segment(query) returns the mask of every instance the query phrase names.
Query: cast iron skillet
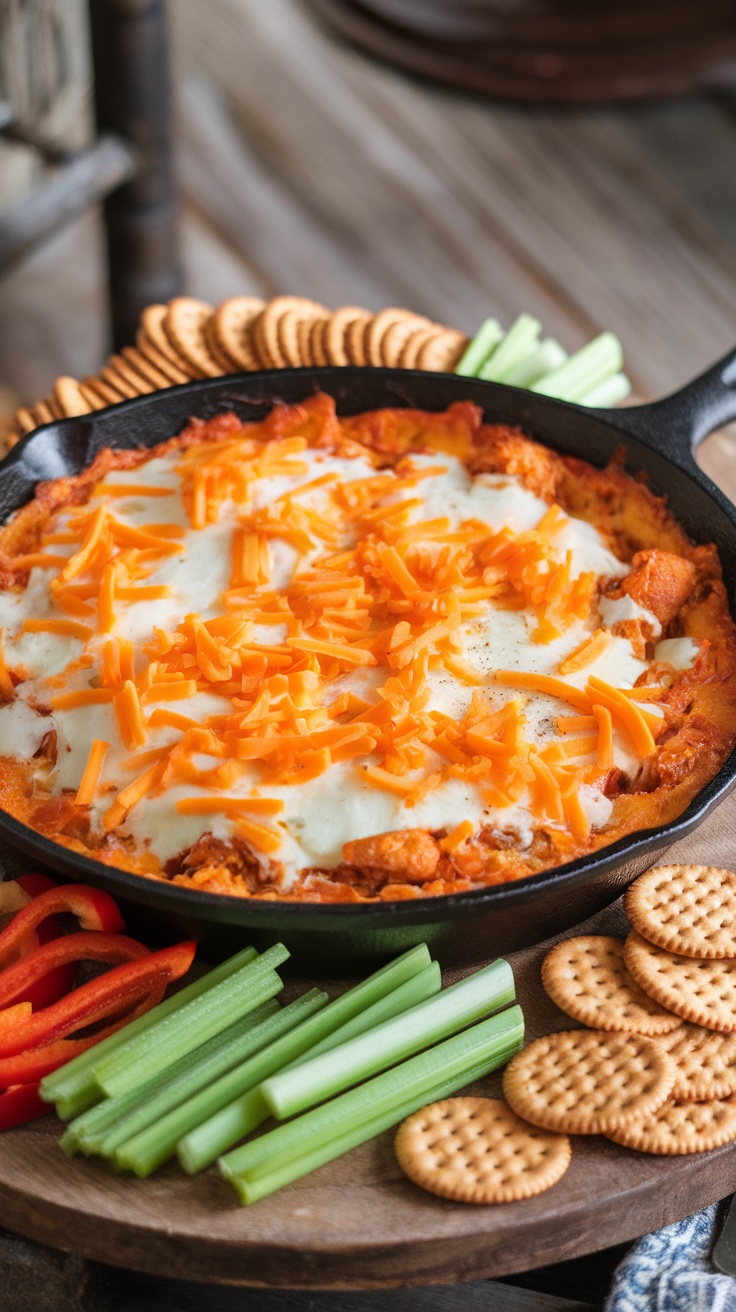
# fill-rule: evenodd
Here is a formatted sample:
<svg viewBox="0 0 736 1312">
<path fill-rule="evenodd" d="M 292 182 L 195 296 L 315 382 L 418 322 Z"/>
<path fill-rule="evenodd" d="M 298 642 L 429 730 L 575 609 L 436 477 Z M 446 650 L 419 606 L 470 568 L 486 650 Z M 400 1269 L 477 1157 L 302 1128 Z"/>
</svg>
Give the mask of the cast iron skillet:
<svg viewBox="0 0 736 1312">
<path fill-rule="evenodd" d="M 37 481 L 81 471 L 102 447 L 149 447 L 179 432 L 191 416 L 207 418 L 229 408 L 248 420 L 264 417 L 274 401 L 297 402 L 321 388 L 334 396 L 341 415 L 384 406 L 410 406 L 439 411 L 455 400 L 469 399 L 483 408 L 487 420 L 518 423 L 540 441 L 601 466 L 625 442 L 629 472 L 645 471 L 654 492 L 666 493 L 673 513 L 694 540 L 717 543 L 732 608 L 736 612 L 736 509 L 697 467 L 692 452 L 708 433 L 736 417 L 736 351 L 675 395 L 648 406 L 612 411 L 588 410 L 501 385 L 428 372 L 347 368 L 283 370 L 200 381 L 128 401 L 101 412 L 46 425 L 19 443 L 0 466 L 0 522 L 32 497 Z M 59 874 L 106 888 L 124 903 L 129 926 L 161 941 L 189 934 L 200 938 L 202 955 L 215 959 L 250 941 L 260 947 L 281 938 L 292 951 L 296 967 L 327 976 L 357 970 L 424 940 L 444 964 L 465 964 L 538 941 L 589 916 L 613 899 L 678 838 L 693 830 L 736 784 L 736 751 L 675 822 L 628 836 L 590 856 L 518 882 L 439 898 L 361 905 L 289 904 L 219 896 L 129 874 L 71 853 L 0 811 L 0 834 L 11 849 Z"/>
</svg>

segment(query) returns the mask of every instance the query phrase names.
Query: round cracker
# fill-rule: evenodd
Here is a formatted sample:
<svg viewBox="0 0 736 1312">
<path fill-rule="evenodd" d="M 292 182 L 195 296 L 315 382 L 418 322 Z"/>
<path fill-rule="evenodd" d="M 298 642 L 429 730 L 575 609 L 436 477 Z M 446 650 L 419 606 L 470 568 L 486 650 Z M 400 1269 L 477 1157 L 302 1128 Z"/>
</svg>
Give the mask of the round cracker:
<svg viewBox="0 0 736 1312">
<path fill-rule="evenodd" d="M 141 379 L 141 389 L 137 383 L 132 382 L 117 370 L 109 360 L 100 372 L 100 378 L 111 385 L 127 399 L 132 399 L 142 394 L 143 390 L 150 393 L 153 389 Z"/>
<path fill-rule="evenodd" d="M 465 1202 L 483 1204 L 518 1201 L 543 1192 L 563 1177 L 571 1158 L 571 1145 L 567 1136 L 541 1130 L 520 1119 L 504 1101 L 480 1097 L 455 1097 L 431 1104 L 410 1116 L 400 1125 L 395 1138 L 396 1157 L 404 1173 L 419 1186 L 439 1196 Z"/>
<path fill-rule="evenodd" d="M 441 331 L 435 336 L 428 339 L 418 351 L 416 367 L 422 370 L 442 372 L 453 372 L 460 360 L 470 340 L 465 335 L 456 330 L 447 328 Z"/>
<path fill-rule="evenodd" d="M 427 324 L 429 321 L 409 310 L 398 307 L 388 307 L 375 315 L 367 326 L 365 338 L 366 364 L 376 367 L 380 367 L 386 363 L 382 351 L 382 341 L 388 330 L 397 325 L 405 325 L 407 335 L 415 328 L 419 327 L 421 323 Z"/>
<path fill-rule="evenodd" d="M 107 405 L 117 404 L 127 398 L 118 388 L 100 376 L 86 378 L 80 386 L 90 390 L 96 394 L 102 400 L 104 409 Z"/>
<path fill-rule="evenodd" d="M 14 417 L 14 424 L 22 435 L 32 431 L 37 426 L 35 417 L 29 407 L 21 406 L 17 411 Z"/>
<path fill-rule="evenodd" d="M 683 1155 L 712 1150 L 736 1139 L 736 1097 L 705 1102 L 689 1101 L 676 1104 L 670 1099 L 651 1116 L 633 1122 L 605 1135 L 613 1142 L 639 1151 L 660 1155 Z"/>
<path fill-rule="evenodd" d="M 80 391 L 78 380 L 70 376 L 60 376 L 54 383 L 53 392 L 64 416 L 69 417 L 81 416 L 90 412 L 90 407 Z"/>
<path fill-rule="evenodd" d="M 226 375 L 238 371 L 239 366 L 233 364 L 226 352 L 220 346 L 214 328 L 214 313 L 206 321 L 203 328 L 205 344 L 210 355 L 217 366 L 220 375 Z"/>
<path fill-rule="evenodd" d="M 349 364 L 361 367 L 367 366 L 369 362 L 366 347 L 366 336 L 374 315 L 369 315 L 365 320 L 355 319 L 348 325 L 345 335 L 345 347 Z"/>
<path fill-rule="evenodd" d="M 585 1030 L 575 1030 L 545 1036 L 533 1042 L 512 1058 L 503 1075 L 503 1092 L 512 1109 L 522 1118 L 541 1128 L 564 1133 L 597 1134 L 614 1130 L 634 1119 L 651 1114 L 669 1097 L 675 1078 L 674 1062 L 653 1038 L 637 1035 Z"/>
<path fill-rule="evenodd" d="M 324 342 L 327 359 L 327 364 L 344 367 L 354 362 L 348 357 L 347 346 L 347 334 L 352 324 L 358 321 L 364 330 L 372 318 L 371 313 L 361 307 L 351 306 L 343 306 L 334 311 L 327 321 L 324 332 Z"/>
<path fill-rule="evenodd" d="M 681 1018 L 655 1003 L 631 978 L 624 963 L 622 942 L 612 937 L 589 935 L 564 940 L 551 949 L 543 961 L 541 971 L 542 983 L 549 997 L 567 1014 L 591 1028 L 613 1032 L 629 1032 L 652 1036 L 668 1033 L 682 1026 Z"/>
<path fill-rule="evenodd" d="M 127 382 L 136 390 L 135 394 L 140 395 L 153 393 L 157 389 L 145 376 L 140 373 L 121 355 L 113 354 L 108 359 L 106 367 Z"/>
<path fill-rule="evenodd" d="M 159 350 L 147 335 L 143 329 L 139 328 L 136 338 L 136 346 L 141 355 L 170 380 L 170 384 L 180 384 L 190 381 L 193 377 L 198 376 L 189 364 L 182 359 L 180 364 L 176 364 Z"/>
<path fill-rule="evenodd" d="M 79 382 L 80 391 L 85 400 L 93 411 L 104 409 L 109 403 L 96 391 L 90 385 L 91 380 L 87 379 Z"/>
<path fill-rule="evenodd" d="M 297 323 L 299 317 L 312 317 L 316 314 L 326 313 L 324 307 L 303 297 L 291 296 L 279 296 L 272 299 L 254 320 L 252 326 L 253 341 L 260 364 L 265 368 L 284 368 L 289 366 L 290 361 L 285 352 L 280 333 L 280 320 L 290 311 L 297 311 Z M 294 320 L 290 319 L 289 333 L 294 332 L 293 350 L 295 356 L 298 349 Z"/>
<path fill-rule="evenodd" d="M 407 339 L 400 355 L 398 363 L 399 367 L 409 369 L 417 367 L 417 360 L 420 352 L 424 345 L 438 335 L 441 330 L 436 324 L 431 326 L 415 329 Z"/>
<path fill-rule="evenodd" d="M 163 324 L 164 332 L 176 350 L 181 355 L 204 376 L 215 377 L 220 375 L 219 367 L 208 349 L 205 336 L 205 325 L 213 312 L 213 307 L 208 303 L 192 297 L 183 296 L 174 298 L 169 302 Z"/>
<path fill-rule="evenodd" d="M 47 399 L 38 402 L 32 407 L 32 411 L 35 421 L 34 428 L 48 423 L 54 422 L 55 418 Z"/>
<path fill-rule="evenodd" d="M 683 864 L 654 867 L 638 878 L 625 894 L 624 908 L 635 929 L 648 941 L 671 952 L 699 959 L 719 959 L 736 956 L 736 872 L 715 867 Z"/>
<path fill-rule="evenodd" d="M 305 300 L 302 304 L 289 306 L 277 316 L 276 324 L 277 344 L 283 358 L 289 367 L 300 367 L 307 362 L 302 354 L 301 325 L 306 323 L 309 334 L 315 321 L 328 317 L 329 313 L 326 308 Z"/>
<path fill-rule="evenodd" d="M 223 302 L 215 309 L 212 320 L 212 332 L 222 350 L 231 360 L 236 368 L 248 371 L 253 371 L 259 369 L 259 362 L 251 341 L 251 326 L 256 317 L 263 311 L 266 303 L 262 298 L 250 296 L 235 296 Z"/>
<path fill-rule="evenodd" d="M 309 344 L 312 364 L 317 367 L 325 367 L 329 365 L 326 349 L 325 334 L 329 316 L 317 318 L 311 323 Z"/>
<path fill-rule="evenodd" d="M 166 389 L 171 386 L 171 379 L 135 347 L 123 347 L 121 353 L 127 363 L 135 370 L 137 374 L 151 383 L 156 390 Z"/>
<path fill-rule="evenodd" d="M 668 1034 L 657 1036 L 657 1041 L 670 1055 L 676 1067 L 675 1082 L 669 1098 L 673 1101 L 704 1101 L 727 1098 L 736 1091 L 736 1034 L 723 1034 L 683 1021 L 678 1029 Z"/>
<path fill-rule="evenodd" d="M 410 315 L 406 313 L 403 318 L 392 321 L 380 336 L 377 346 L 378 359 L 370 358 L 370 363 L 376 362 L 380 365 L 385 365 L 395 370 L 404 348 L 404 343 L 418 328 L 432 328 L 437 326 L 430 319 L 426 319 L 424 315 Z M 370 339 L 367 343 L 367 350 L 371 350 Z M 375 331 L 373 324 L 370 331 Z M 376 319 L 381 319 L 379 314 Z"/>
<path fill-rule="evenodd" d="M 648 942 L 633 929 L 624 944 L 624 958 L 627 969 L 638 984 L 656 1001 L 685 1020 L 724 1033 L 736 1032 L 736 959 L 731 958 L 719 961 L 688 958 L 667 951 Z"/>
<path fill-rule="evenodd" d="M 157 350 L 174 365 L 186 374 L 188 378 L 202 376 L 200 371 L 191 364 L 175 347 L 169 338 L 164 327 L 164 322 L 168 313 L 168 306 L 164 304 L 153 304 L 143 310 L 140 320 L 140 328 L 147 339 L 151 341 Z"/>
</svg>

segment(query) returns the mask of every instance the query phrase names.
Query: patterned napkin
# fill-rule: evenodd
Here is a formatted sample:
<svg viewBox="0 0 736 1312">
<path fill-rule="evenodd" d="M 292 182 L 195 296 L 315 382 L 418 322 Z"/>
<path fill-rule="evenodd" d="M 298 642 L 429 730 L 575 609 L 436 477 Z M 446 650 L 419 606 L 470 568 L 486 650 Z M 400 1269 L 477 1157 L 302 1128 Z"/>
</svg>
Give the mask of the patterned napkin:
<svg viewBox="0 0 736 1312">
<path fill-rule="evenodd" d="M 642 1238 L 632 1248 L 614 1273 L 612 1288 L 605 1305 L 605 1312 L 736 1312 L 736 1279 L 715 1272 L 709 1259 L 714 1237 L 718 1204 L 714 1204 L 688 1218 Z"/>
</svg>

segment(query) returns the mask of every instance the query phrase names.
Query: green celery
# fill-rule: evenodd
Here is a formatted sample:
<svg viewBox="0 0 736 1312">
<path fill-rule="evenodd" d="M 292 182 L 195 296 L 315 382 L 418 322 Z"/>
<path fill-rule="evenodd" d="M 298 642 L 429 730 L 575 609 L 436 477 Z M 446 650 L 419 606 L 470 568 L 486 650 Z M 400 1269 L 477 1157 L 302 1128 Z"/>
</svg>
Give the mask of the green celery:
<svg viewBox="0 0 736 1312">
<path fill-rule="evenodd" d="M 258 954 L 254 948 L 248 947 L 167 998 L 157 1006 L 43 1079 L 39 1091 L 44 1101 L 56 1103 L 56 1114 L 62 1119 L 70 1119 L 101 1099 L 101 1092 L 93 1081 L 94 1067 L 131 1039 L 201 995 L 257 958 Z"/>
<path fill-rule="evenodd" d="M 250 1089 L 195 1126 L 187 1133 L 182 1136 L 177 1145 L 177 1156 L 182 1169 L 189 1174 L 195 1174 L 209 1166 L 220 1156 L 264 1123 L 271 1115 L 259 1085 Z"/>
<path fill-rule="evenodd" d="M 281 1120 L 291 1117 L 402 1061 L 423 1049 L 433 1045 L 513 1001 L 515 996 L 513 973 L 507 962 L 501 958 L 431 998 L 356 1037 L 331 1051 L 314 1057 L 290 1071 L 280 1071 L 262 1084 L 262 1093 L 272 1113 Z"/>
<path fill-rule="evenodd" d="M 255 1011 L 241 1018 L 226 1030 L 212 1039 L 197 1052 L 146 1083 L 116 1097 L 106 1098 L 83 1113 L 69 1124 L 61 1141 L 62 1148 L 71 1156 L 80 1151 L 87 1155 L 98 1152 L 107 1134 L 134 1114 L 170 1087 L 180 1070 L 199 1072 L 205 1052 L 214 1060 L 223 1049 L 229 1050 L 233 1044 L 248 1044 L 250 1036 L 259 1035 L 264 1021 L 281 1010 L 276 999 L 270 999 Z M 270 1042 L 272 1036 L 268 1035 L 262 1042 Z"/>
<path fill-rule="evenodd" d="M 625 373 L 620 372 L 615 374 L 580 398 L 580 404 L 594 408 L 611 408 L 627 398 L 631 391 L 631 383 Z"/>
<path fill-rule="evenodd" d="M 560 344 L 555 339 L 547 338 L 539 345 L 537 349 L 523 359 L 513 368 L 507 371 L 505 382 L 509 385 L 527 389 L 535 382 L 553 370 L 561 366 L 568 358 L 568 354 Z"/>
<path fill-rule="evenodd" d="M 478 377 L 484 380 L 507 383 L 508 374 L 537 349 L 541 323 L 530 315 L 523 313 L 518 318 L 478 372 Z"/>
<path fill-rule="evenodd" d="M 122 1093 L 144 1083 L 221 1031 L 277 993 L 284 986 L 273 969 L 289 957 L 288 950 L 278 943 L 259 958 L 161 1021 L 154 1027 L 130 1039 L 101 1064 L 94 1067 L 94 1078 L 104 1093 L 110 1096 Z"/>
<path fill-rule="evenodd" d="M 137 1091 L 139 1095 L 134 1105 L 115 1118 L 109 1118 L 106 1127 L 82 1135 L 81 1146 L 84 1153 L 94 1152 L 105 1157 L 112 1157 L 116 1149 L 161 1120 L 164 1116 L 234 1067 L 269 1045 L 323 1007 L 329 1001 L 326 993 L 313 989 L 293 1003 L 264 1018 L 256 1025 L 243 1028 L 243 1021 L 216 1036 L 194 1053 L 168 1069 L 157 1079 Z M 110 1104 L 127 1099 L 129 1095 L 122 1095 L 121 1099 L 110 1099 Z"/>
<path fill-rule="evenodd" d="M 250 1178 L 256 1170 L 277 1169 L 283 1162 L 316 1150 L 370 1120 L 392 1112 L 414 1097 L 420 1099 L 420 1107 L 440 1081 L 457 1080 L 459 1088 L 466 1079 L 466 1072 L 488 1058 L 495 1059 L 497 1054 L 517 1050 L 523 1039 L 523 1016 L 520 1008 L 515 1006 L 489 1019 L 484 1020 L 360 1085 L 239 1147 L 221 1159 L 221 1170 L 227 1175 L 247 1173 Z"/>
<path fill-rule="evenodd" d="M 159 1164 L 162 1152 L 171 1155 L 181 1138 L 210 1120 L 269 1076 L 305 1052 L 403 983 L 426 970 L 430 960 L 426 944 L 410 950 L 341 996 L 280 1039 L 228 1072 L 174 1109 L 152 1127 L 146 1139 L 145 1152 L 129 1160 L 127 1143 L 117 1150 L 115 1161 L 120 1165 L 147 1174 L 150 1161 Z M 268 1110 L 262 1100 L 257 1100 L 256 1119 L 253 1128 L 267 1118 Z M 211 1160 L 238 1139 L 223 1142 L 219 1136 Z M 248 1103 L 253 1116 L 253 1098 Z"/>
<path fill-rule="evenodd" d="M 503 329 L 496 318 L 486 319 L 470 342 L 455 369 L 456 374 L 469 377 L 475 377 L 490 355 L 496 345 L 503 338 Z"/>
<path fill-rule="evenodd" d="M 618 372 L 622 366 L 622 350 L 619 340 L 613 333 L 604 332 L 573 355 L 562 365 L 533 384 L 529 390 L 537 393 L 573 402 L 577 402 Z"/>
<path fill-rule="evenodd" d="M 154 1169 L 174 1153 L 177 1140 L 176 1135 L 165 1152 L 167 1116 L 227 1072 L 276 1041 L 323 1007 L 329 1001 L 326 993 L 313 989 L 265 1021 L 248 1034 L 235 1035 L 224 1045 L 217 1046 L 213 1039 L 190 1058 L 186 1058 L 168 1071 L 154 1090 L 96 1140 L 93 1150 L 107 1158 L 113 1158 L 118 1150 L 133 1145 L 142 1151 L 151 1152 L 156 1158 Z"/>
<path fill-rule="evenodd" d="M 420 1096 L 407 1099 L 390 1111 L 369 1119 L 317 1148 L 288 1159 L 271 1169 L 266 1164 L 261 1171 L 240 1175 L 236 1173 L 223 1172 L 235 1189 L 244 1206 L 253 1203 L 298 1179 L 384 1132 L 427 1104 L 448 1097 L 502 1065 L 519 1050 L 519 1044 L 515 1044 L 468 1069 L 459 1077 L 443 1080 Z"/>
<path fill-rule="evenodd" d="M 315 1045 L 283 1069 L 290 1070 L 325 1052 L 333 1049 L 413 1007 L 440 992 L 441 988 L 441 970 L 437 962 L 432 961 L 425 969 L 363 1011 Z"/>
</svg>

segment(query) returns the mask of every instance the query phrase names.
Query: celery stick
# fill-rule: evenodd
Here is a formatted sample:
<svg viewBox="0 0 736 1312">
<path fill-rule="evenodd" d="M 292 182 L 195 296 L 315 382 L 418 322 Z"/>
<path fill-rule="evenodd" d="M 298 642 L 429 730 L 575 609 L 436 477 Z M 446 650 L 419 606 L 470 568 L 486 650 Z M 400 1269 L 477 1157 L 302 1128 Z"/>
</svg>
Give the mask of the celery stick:
<svg viewBox="0 0 736 1312">
<path fill-rule="evenodd" d="M 486 1059 L 519 1047 L 523 1039 L 523 1017 L 519 1006 L 514 1007 L 479 1023 L 358 1086 L 241 1146 L 222 1158 L 220 1165 L 224 1174 L 252 1174 L 255 1170 L 277 1168 L 282 1162 L 315 1150 L 372 1119 L 393 1111 L 415 1096 L 424 1101 L 441 1081 L 457 1079 L 459 1087 L 466 1079 L 465 1072 Z"/>
<path fill-rule="evenodd" d="M 100 1065 L 94 1066 L 94 1078 L 103 1092 L 109 1096 L 125 1092 L 145 1082 L 187 1054 L 280 991 L 283 985 L 272 967 L 284 961 L 290 954 L 280 943 L 233 975 L 160 1022 L 156 1026 L 129 1040 Z"/>
<path fill-rule="evenodd" d="M 341 1045 L 441 992 L 441 969 L 434 960 L 427 968 L 353 1018 L 283 1069 L 290 1070 L 319 1055 Z"/>
<path fill-rule="evenodd" d="M 580 403 L 586 406 L 608 408 L 616 405 L 625 399 L 631 393 L 631 383 L 625 373 L 619 372 L 580 398 Z"/>
<path fill-rule="evenodd" d="M 42 1100 L 56 1103 L 56 1114 L 62 1119 L 71 1119 L 103 1096 L 92 1079 L 94 1067 L 125 1043 L 193 1000 L 256 959 L 259 955 L 254 948 L 248 947 L 167 998 L 157 1006 L 43 1079 L 40 1090 Z"/>
<path fill-rule="evenodd" d="M 261 1086 L 249 1090 L 223 1107 L 213 1115 L 195 1126 L 179 1140 L 176 1151 L 180 1165 L 189 1174 L 195 1174 L 210 1165 L 221 1155 L 255 1130 L 269 1118 L 269 1110 L 261 1091 Z"/>
<path fill-rule="evenodd" d="M 280 1071 L 263 1083 L 262 1093 L 272 1113 L 281 1120 L 291 1117 L 402 1061 L 423 1049 L 433 1045 L 514 1000 L 515 993 L 513 974 L 507 962 L 500 959 L 424 1002 L 336 1048 L 311 1059 L 290 1071 Z"/>
<path fill-rule="evenodd" d="M 173 1140 L 169 1151 L 159 1160 L 163 1139 L 160 1126 L 169 1113 L 237 1065 L 276 1041 L 323 1007 L 328 1001 L 328 994 L 313 989 L 249 1032 L 232 1034 L 224 1044 L 218 1041 L 224 1036 L 215 1036 L 196 1053 L 166 1071 L 156 1088 L 124 1116 L 110 1126 L 97 1142 L 95 1149 L 101 1156 L 112 1158 L 119 1148 L 133 1144 L 142 1151 L 152 1149 L 158 1165 L 173 1153 L 177 1140 Z"/>
<path fill-rule="evenodd" d="M 622 349 L 618 338 L 610 332 L 604 332 L 572 356 L 561 366 L 533 384 L 530 391 L 569 401 L 577 401 L 606 381 L 620 370 L 622 365 Z"/>
<path fill-rule="evenodd" d="M 515 368 L 536 349 L 541 328 L 540 322 L 524 312 L 518 318 L 492 353 L 490 357 L 478 372 L 478 377 L 487 381 L 506 382 L 508 373 Z"/>
<path fill-rule="evenodd" d="M 507 375 L 504 381 L 509 385 L 525 388 L 529 388 L 532 384 L 548 373 L 562 365 L 568 358 L 568 354 L 560 344 L 555 339 L 547 338 L 540 344 L 538 348 L 513 368 L 507 371 Z"/>
<path fill-rule="evenodd" d="M 212 1118 L 264 1080 L 358 1015 L 363 1015 L 370 1005 L 400 984 L 425 971 L 430 956 L 425 944 L 406 953 L 331 1003 L 316 1015 L 213 1082 L 170 1112 L 151 1128 L 145 1143 L 134 1159 L 125 1143 L 116 1153 L 116 1164 L 147 1174 L 173 1153 L 180 1139 Z M 249 1098 L 247 1106 L 247 1132 L 268 1118 L 268 1109 L 262 1098 Z M 240 1137 L 223 1139 L 221 1132 L 211 1138 L 215 1146 L 209 1162 Z M 205 1131 L 205 1142 L 210 1142 Z"/>
<path fill-rule="evenodd" d="M 270 999 L 255 1011 L 243 1017 L 221 1034 L 216 1036 L 199 1051 L 145 1084 L 116 1097 L 105 1099 L 86 1111 L 70 1123 L 61 1141 L 62 1148 L 70 1155 L 80 1150 L 87 1155 L 98 1151 L 107 1133 L 127 1120 L 129 1114 L 133 1113 L 167 1088 L 180 1067 L 193 1071 L 200 1071 L 205 1049 L 215 1059 L 219 1051 L 238 1041 L 244 1043 L 249 1035 L 259 1034 L 264 1021 L 281 1010 L 275 999 Z M 263 1040 L 263 1044 L 271 1041 L 273 1035 L 267 1035 Z M 237 1057 L 231 1065 L 242 1058 Z"/>
<path fill-rule="evenodd" d="M 481 367 L 486 361 L 496 345 L 503 338 L 503 330 L 497 319 L 491 318 L 485 320 L 481 327 L 470 342 L 455 369 L 456 374 L 464 376 L 473 377 L 477 375 Z"/>
<path fill-rule="evenodd" d="M 370 1118 L 346 1133 L 340 1134 L 325 1145 L 285 1161 L 272 1169 L 264 1167 L 261 1172 L 245 1175 L 223 1172 L 235 1189 L 244 1205 L 253 1203 L 382 1133 L 424 1106 L 450 1096 L 461 1088 L 471 1084 L 505 1063 L 520 1047 L 516 1042 L 506 1050 L 466 1070 L 461 1077 L 441 1081 L 420 1097 L 409 1098 L 381 1116 Z"/>
</svg>

